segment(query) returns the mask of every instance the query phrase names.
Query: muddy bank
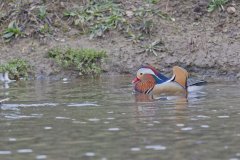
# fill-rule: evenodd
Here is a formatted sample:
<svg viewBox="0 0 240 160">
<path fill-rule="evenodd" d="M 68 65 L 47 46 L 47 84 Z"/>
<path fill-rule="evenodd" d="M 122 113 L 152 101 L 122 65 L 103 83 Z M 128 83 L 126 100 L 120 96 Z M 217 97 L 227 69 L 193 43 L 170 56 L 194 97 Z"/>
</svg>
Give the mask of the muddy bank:
<svg viewBox="0 0 240 160">
<path fill-rule="evenodd" d="M 60 78 L 78 75 L 73 71 L 64 70 L 51 59 L 46 58 L 46 54 L 49 49 L 55 46 L 64 46 L 101 49 L 105 50 L 109 56 L 102 64 L 104 72 L 108 74 L 123 73 L 134 73 L 139 66 L 147 63 L 153 65 L 166 74 L 170 73 L 172 66 L 177 65 L 184 67 L 193 75 L 208 78 L 216 78 L 235 79 L 240 78 L 240 11 L 240 2 L 236 1 L 232 1 L 227 4 L 224 9 L 232 5 L 236 9 L 236 13 L 230 13 L 226 11 L 216 11 L 212 13 L 208 13 L 206 9 L 208 5 L 209 1 L 199 1 L 195 0 L 187 1 L 182 0 L 173 2 L 165 0 L 156 4 L 158 8 L 165 11 L 173 18 L 171 21 L 159 18 L 153 18 L 154 26 L 150 34 L 143 40 L 136 43 L 132 42 L 123 33 L 116 31 L 109 31 L 103 37 L 90 40 L 88 35 L 79 35 L 79 30 L 70 26 L 68 32 L 64 32 L 58 31 L 52 36 L 38 38 L 34 37 L 19 38 L 9 43 L 4 43 L 1 40 L 0 49 L 0 62 L 2 63 L 14 57 L 18 57 L 26 59 L 34 69 L 34 75 L 37 79 L 48 77 L 53 77 Z M 129 11 L 140 6 L 141 2 L 137 0 L 129 2 L 127 1 L 120 1 L 125 10 Z M 156 41 L 162 42 L 158 47 L 157 56 L 150 52 L 146 52 L 144 47 Z"/>
</svg>

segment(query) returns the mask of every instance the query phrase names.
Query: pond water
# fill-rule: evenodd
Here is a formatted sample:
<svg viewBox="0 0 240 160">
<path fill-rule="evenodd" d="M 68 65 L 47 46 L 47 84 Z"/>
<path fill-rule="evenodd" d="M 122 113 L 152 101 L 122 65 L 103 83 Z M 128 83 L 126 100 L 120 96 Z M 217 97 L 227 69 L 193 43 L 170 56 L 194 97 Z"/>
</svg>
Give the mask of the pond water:
<svg viewBox="0 0 240 160">
<path fill-rule="evenodd" d="M 18 82 L 9 84 L 9 89 L 1 85 L 0 94 L 11 99 L 7 102 L 2 104 L 0 112 L 0 160 L 30 160 L 34 159 L 65 160 L 93 159 L 102 160 L 155 160 L 170 159 L 184 160 L 188 159 L 195 160 L 211 159 L 236 160 L 240 159 L 240 86 L 237 82 L 219 83 L 210 83 L 206 85 L 200 91 L 189 93 L 188 102 L 183 98 L 172 97 L 162 98 L 156 101 L 152 101 L 143 96 L 137 96 L 132 93 L 131 76 L 113 76 L 94 79 L 84 79 L 60 81 L 38 81 Z"/>
</svg>

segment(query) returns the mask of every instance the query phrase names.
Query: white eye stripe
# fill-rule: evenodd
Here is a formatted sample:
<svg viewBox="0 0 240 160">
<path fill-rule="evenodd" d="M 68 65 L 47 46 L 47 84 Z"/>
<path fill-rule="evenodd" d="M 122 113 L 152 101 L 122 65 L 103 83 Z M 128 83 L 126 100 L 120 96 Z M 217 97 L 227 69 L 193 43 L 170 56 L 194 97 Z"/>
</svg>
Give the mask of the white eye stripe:
<svg viewBox="0 0 240 160">
<path fill-rule="evenodd" d="M 145 74 L 149 74 L 156 75 L 151 69 L 143 68 L 142 68 L 138 70 L 138 74 L 142 74 L 140 73 Z"/>
<path fill-rule="evenodd" d="M 137 71 L 137 75 L 147 74 L 151 74 L 156 76 L 157 79 L 162 80 L 159 76 L 154 73 L 151 69 L 146 68 L 142 68 Z"/>
</svg>

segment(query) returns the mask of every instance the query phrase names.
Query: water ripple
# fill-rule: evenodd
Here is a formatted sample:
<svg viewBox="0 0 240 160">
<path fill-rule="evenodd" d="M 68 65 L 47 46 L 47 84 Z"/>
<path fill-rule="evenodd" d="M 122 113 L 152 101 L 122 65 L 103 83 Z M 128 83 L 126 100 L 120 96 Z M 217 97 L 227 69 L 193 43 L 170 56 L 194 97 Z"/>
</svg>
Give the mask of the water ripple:
<svg viewBox="0 0 240 160">
<path fill-rule="evenodd" d="M 119 131 L 121 129 L 119 128 L 108 128 L 108 131 Z"/>
<path fill-rule="evenodd" d="M 176 124 L 176 126 L 181 127 L 185 126 L 185 124 Z"/>
<path fill-rule="evenodd" d="M 100 119 L 96 118 L 91 118 L 87 120 L 89 121 L 96 122 L 100 121 Z"/>
<path fill-rule="evenodd" d="M 8 155 L 13 153 L 10 151 L 0 151 L 0 155 Z"/>
<path fill-rule="evenodd" d="M 95 153 L 93 152 L 87 152 L 86 151 L 85 156 L 91 157 L 95 156 Z"/>
<path fill-rule="evenodd" d="M 186 128 L 181 128 L 182 131 L 189 131 L 193 129 L 194 128 L 188 127 L 184 127 Z"/>
<path fill-rule="evenodd" d="M 37 160 L 46 159 L 48 157 L 45 155 L 37 155 L 36 158 Z"/>
<path fill-rule="evenodd" d="M 20 149 L 16 151 L 19 153 L 32 153 L 33 152 L 32 149 Z"/>
<path fill-rule="evenodd" d="M 43 128 L 46 130 L 51 130 L 53 128 L 51 127 L 47 126 Z"/>
<path fill-rule="evenodd" d="M 130 151 L 140 151 L 141 149 L 142 148 L 135 147 L 130 149 L 132 150 Z"/>
<path fill-rule="evenodd" d="M 91 103 L 85 102 L 87 103 L 71 103 L 66 105 L 69 107 L 82 107 L 95 106 L 101 106 L 95 103 Z"/>
<path fill-rule="evenodd" d="M 218 116 L 218 118 L 229 118 L 231 116 L 225 115 L 221 115 L 223 116 Z"/>
<path fill-rule="evenodd" d="M 161 150 L 166 150 L 166 147 L 161 145 L 148 145 L 150 146 L 145 146 L 146 149 Z"/>
<path fill-rule="evenodd" d="M 202 128 L 209 128 L 209 125 L 201 125 Z"/>
<path fill-rule="evenodd" d="M 12 142 L 17 141 L 16 138 L 11 138 L 11 136 L 8 140 L 10 141 L 8 142 Z"/>
<path fill-rule="evenodd" d="M 1 109 L 4 110 L 19 110 L 18 107 L 41 107 L 52 106 L 56 106 L 60 104 L 57 103 L 37 103 L 33 104 L 5 104 L 1 106 Z"/>
<path fill-rule="evenodd" d="M 55 117 L 55 119 L 68 120 L 72 118 L 58 116 L 59 117 Z"/>
<path fill-rule="evenodd" d="M 8 119 L 19 119 L 32 118 L 40 118 L 43 116 L 41 115 L 29 115 L 31 116 L 25 115 L 21 115 L 13 114 L 10 114 L 3 116 Z"/>
</svg>

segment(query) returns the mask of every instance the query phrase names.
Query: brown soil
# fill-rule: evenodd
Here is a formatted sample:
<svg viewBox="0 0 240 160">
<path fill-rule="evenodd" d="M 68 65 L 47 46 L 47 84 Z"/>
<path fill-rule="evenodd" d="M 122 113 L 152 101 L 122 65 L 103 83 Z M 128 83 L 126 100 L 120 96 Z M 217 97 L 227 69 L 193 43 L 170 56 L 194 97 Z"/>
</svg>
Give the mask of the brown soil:
<svg viewBox="0 0 240 160">
<path fill-rule="evenodd" d="M 60 67 L 55 64 L 53 60 L 46 58 L 46 53 L 48 49 L 57 46 L 65 46 L 102 49 L 107 51 L 108 57 L 102 66 L 107 73 L 134 73 L 140 65 L 148 63 L 158 68 L 165 73 L 170 73 L 171 69 L 174 65 L 178 65 L 187 69 L 191 74 L 206 78 L 210 77 L 217 78 L 221 77 L 235 79 L 240 77 L 240 1 L 231 1 L 225 7 L 233 6 L 236 10 L 235 14 L 231 14 L 226 11 L 221 11 L 217 10 L 212 13 L 207 13 L 207 6 L 210 0 L 178 0 L 174 1 L 162 0 L 156 5 L 162 10 L 166 12 L 173 17 L 176 21 L 170 21 L 159 18 L 154 19 L 155 27 L 151 35 L 144 41 L 137 43 L 133 43 L 126 38 L 121 32 L 113 31 L 108 32 L 103 38 L 98 38 L 90 40 L 88 35 L 79 36 L 77 29 L 73 27 L 66 32 L 56 31 L 54 36 L 37 38 L 33 36 L 31 37 L 17 39 L 9 43 L 4 43 L 0 40 L 0 64 L 14 57 L 20 57 L 26 59 L 34 68 L 35 75 L 37 78 L 54 76 L 59 78 L 72 75 L 72 71 L 62 71 Z M 141 46 L 152 43 L 154 41 L 160 39 L 163 43 L 161 50 L 156 57 L 153 53 L 138 53 L 142 50 Z M 119 0 L 127 10 L 141 5 L 142 0 L 127 1 L 123 0 Z M 69 3 L 77 4 L 78 1 Z"/>
</svg>

